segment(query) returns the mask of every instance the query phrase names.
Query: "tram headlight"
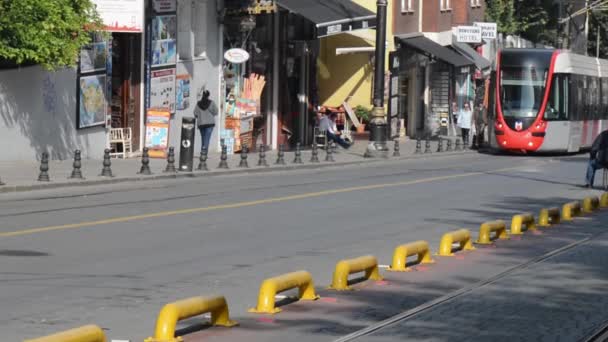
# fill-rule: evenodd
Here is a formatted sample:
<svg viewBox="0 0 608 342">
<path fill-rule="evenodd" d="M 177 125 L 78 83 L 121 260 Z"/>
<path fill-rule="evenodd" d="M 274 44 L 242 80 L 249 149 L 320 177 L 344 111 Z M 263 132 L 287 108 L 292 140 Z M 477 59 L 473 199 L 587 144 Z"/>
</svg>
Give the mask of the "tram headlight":
<svg viewBox="0 0 608 342">
<path fill-rule="evenodd" d="M 529 142 L 528 145 L 530 147 L 534 146 L 533 145 L 533 142 Z"/>
</svg>

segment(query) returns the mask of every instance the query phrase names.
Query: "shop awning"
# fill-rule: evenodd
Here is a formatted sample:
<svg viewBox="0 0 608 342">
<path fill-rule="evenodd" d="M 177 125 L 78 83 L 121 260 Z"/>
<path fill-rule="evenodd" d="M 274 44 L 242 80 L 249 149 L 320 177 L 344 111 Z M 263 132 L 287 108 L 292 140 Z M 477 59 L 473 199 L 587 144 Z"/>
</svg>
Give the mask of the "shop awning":
<svg viewBox="0 0 608 342">
<path fill-rule="evenodd" d="M 314 23 L 317 29 L 317 38 L 354 30 L 371 28 L 375 28 L 376 24 L 376 14 L 349 0 L 276 0 L 279 6 L 304 17 Z"/>
<path fill-rule="evenodd" d="M 476 51 L 471 47 L 465 43 L 453 42 L 452 45 L 454 49 L 470 60 L 474 62 L 475 66 L 481 71 L 491 68 L 491 62 L 482 56 Z"/>
<path fill-rule="evenodd" d="M 396 36 L 400 43 L 409 47 L 427 56 L 438 59 L 449 64 L 459 67 L 474 65 L 474 63 L 470 60 L 450 49 L 443 46 L 420 34 L 410 35 Z"/>
</svg>

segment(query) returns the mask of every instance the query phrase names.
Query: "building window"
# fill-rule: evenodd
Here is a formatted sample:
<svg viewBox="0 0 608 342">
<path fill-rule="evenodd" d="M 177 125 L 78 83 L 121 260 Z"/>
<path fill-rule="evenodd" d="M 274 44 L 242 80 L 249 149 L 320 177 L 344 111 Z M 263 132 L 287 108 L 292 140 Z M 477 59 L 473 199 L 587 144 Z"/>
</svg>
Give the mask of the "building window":
<svg viewBox="0 0 608 342">
<path fill-rule="evenodd" d="M 440 2 L 440 10 L 443 11 L 450 11 L 452 9 L 451 6 L 451 0 L 439 0 Z"/>
<path fill-rule="evenodd" d="M 482 0 L 471 0 L 471 7 L 475 8 L 483 6 L 482 5 Z"/>
<path fill-rule="evenodd" d="M 401 0 L 401 13 L 412 13 L 414 12 L 413 3 L 412 5 L 413 0 Z"/>
</svg>

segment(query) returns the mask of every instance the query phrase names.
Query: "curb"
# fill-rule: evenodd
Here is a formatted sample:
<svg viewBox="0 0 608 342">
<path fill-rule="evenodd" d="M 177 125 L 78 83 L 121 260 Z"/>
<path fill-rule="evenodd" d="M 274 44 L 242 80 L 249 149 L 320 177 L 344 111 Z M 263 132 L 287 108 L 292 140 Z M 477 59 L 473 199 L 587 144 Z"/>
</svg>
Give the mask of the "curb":
<svg viewBox="0 0 608 342">
<path fill-rule="evenodd" d="M 33 184 L 31 185 L 4 185 L 0 186 L 0 193 L 11 193 L 72 187 L 80 187 L 97 185 L 114 184 L 129 182 L 143 182 L 157 180 L 196 178 L 232 175 L 254 174 L 267 173 L 278 171 L 305 170 L 347 166 L 363 165 L 429 158 L 434 158 L 474 154 L 479 152 L 473 150 L 458 152 L 452 152 L 412 155 L 401 157 L 391 157 L 384 159 L 364 159 L 357 161 L 311 164 L 296 164 L 281 166 L 273 166 L 266 168 L 233 169 L 225 171 L 195 171 L 183 173 L 160 174 L 148 176 L 142 176 L 89 180 L 76 180 L 69 182 Z"/>
</svg>

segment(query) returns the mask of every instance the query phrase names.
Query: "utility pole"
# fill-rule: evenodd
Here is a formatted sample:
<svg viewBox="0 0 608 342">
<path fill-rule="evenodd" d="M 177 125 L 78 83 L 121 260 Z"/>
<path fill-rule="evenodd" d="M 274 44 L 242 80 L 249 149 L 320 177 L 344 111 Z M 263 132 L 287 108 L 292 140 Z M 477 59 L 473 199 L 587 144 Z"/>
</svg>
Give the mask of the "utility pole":
<svg viewBox="0 0 608 342">
<path fill-rule="evenodd" d="M 584 44 L 585 48 L 585 55 L 587 56 L 589 55 L 588 50 L 589 27 L 589 12 L 590 14 L 589 5 L 589 0 L 585 0 L 585 30 L 584 32 L 585 36 L 585 40 Z"/>
<path fill-rule="evenodd" d="M 374 93 L 372 116 L 370 123 L 370 139 L 365 156 L 368 158 L 377 158 L 379 157 L 388 158 L 387 135 L 387 126 L 386 114 L 384 108 L 384 78 L 385 66 L 386 44 L 387 6 L 387 0 L 377 0 L 377 17 L 375 58 Z"/>
</svg>

